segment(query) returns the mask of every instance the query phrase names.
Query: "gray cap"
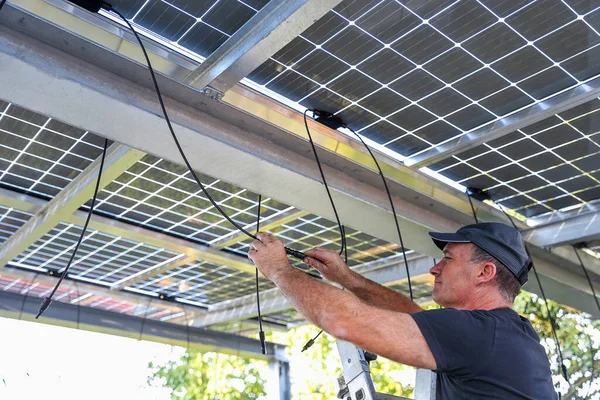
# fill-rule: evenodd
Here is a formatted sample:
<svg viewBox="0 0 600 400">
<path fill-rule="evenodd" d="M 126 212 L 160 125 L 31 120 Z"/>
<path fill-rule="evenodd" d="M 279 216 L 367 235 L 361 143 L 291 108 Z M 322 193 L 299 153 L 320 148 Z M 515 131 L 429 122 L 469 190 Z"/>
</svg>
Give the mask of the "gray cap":
<svg viewBox="0 0 600 400">
<path fill-rule="evenodd" d="M 429 233 L 437 247 L 443 250 L 447 243 L 473 243 L 484 250 L 505 265 L 513 275 L 517 278 L 521 285 L 525 284 L 528 278 L 527 274 L 532 264 L 531 260 L 528 255 L 521 234 L 517 229 L 501 223 L 479 223 L 465 226 L 454 233 L 445 233 L 431 232 Z"/>
</svg>

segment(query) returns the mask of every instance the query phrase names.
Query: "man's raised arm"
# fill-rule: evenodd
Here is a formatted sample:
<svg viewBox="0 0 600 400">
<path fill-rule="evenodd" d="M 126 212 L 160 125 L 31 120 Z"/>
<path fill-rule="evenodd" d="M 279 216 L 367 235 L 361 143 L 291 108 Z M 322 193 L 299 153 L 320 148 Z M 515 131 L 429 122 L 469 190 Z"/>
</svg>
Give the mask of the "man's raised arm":
<svg viewBox="0 0 600 400">
<path fill-rule="evenodd" d="M 422 311 L 421 307 L 412 301 L 407 297 L 370 280 L 351 270 L 336 252 L 320 248 L 315 249 L 305 252 L 306 256 L 305 263 L 316 269 L 322 274 L 325 279 L 339 284 L 361 300 L 373 306 L 387 310 L 408 313 L 412 313 Z"/>
</svg>

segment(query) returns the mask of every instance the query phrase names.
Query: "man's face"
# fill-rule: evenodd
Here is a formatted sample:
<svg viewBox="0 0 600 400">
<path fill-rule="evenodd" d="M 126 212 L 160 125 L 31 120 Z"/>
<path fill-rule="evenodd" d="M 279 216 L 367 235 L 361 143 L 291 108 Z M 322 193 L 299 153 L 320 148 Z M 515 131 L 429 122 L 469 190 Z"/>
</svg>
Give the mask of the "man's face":
<svg viewBox="0 0 600 400">
<path fill-rule="evenodd" d="M 461 308 L 465 306 L 474 288 L 474 282 L 473 275 L 474 269 L 471 263 L 472 247 L 472 243 L 449 243 L 444 249 L 444 257 L 435 266 L 430 269 L 430 273 L 434 276 L 435 282 L 433 292 L 433 298 L 435 302 L 445 307 Z"/>
</svg>

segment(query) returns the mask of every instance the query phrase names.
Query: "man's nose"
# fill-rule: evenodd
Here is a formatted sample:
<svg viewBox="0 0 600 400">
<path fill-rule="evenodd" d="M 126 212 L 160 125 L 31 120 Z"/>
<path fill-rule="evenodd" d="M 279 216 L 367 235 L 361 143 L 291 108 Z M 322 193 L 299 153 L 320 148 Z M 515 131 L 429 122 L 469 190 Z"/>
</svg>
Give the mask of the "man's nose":
<svg viewBox="0 0 600 400">
<path fill-rule="evenodd" d="M 440 265 L 441 261 L 437 263 L 429 270 L 429 273 L 434 276 L 436 276 L 440 274 L 441 270 Z"/>
</svg>

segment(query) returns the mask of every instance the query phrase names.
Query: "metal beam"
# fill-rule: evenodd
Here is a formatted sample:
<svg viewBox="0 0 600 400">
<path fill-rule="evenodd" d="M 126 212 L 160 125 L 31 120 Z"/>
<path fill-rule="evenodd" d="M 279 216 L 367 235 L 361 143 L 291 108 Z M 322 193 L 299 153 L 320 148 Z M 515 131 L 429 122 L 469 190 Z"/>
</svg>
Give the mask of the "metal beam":
<svg viewBox="0 0 600 400">
<path fill-rule="evenodd" d="M 434 164 L 442 160 L 515 131 L 592 100 L 600 96 L 600 78 L 596 78 L 544 101 L 499 120 L 491 124 L 465 134 L 442 145 L 440 145 L 405 160 L 405 164 L 416 169 Z"/>
<path fill-rule="evenodd" d="M 212 54 L 199 66 L 184 79 L 185 83 L 200 89 L 208 86 L 224 93 L 257 68 L 265 61 L 282 48 L 338 4 L 342 0 L 286 0 L 269 2 L 243 26 Z"/>
<path fill-rule="evenodd" d="M 292 211 L 284 212 L 274 218 L 270 219 L 269 222 L 260 225 L 261 231 L 269 231 L 282 225 L 303 217 L 309 214 L 308 212 L 295 209 L 290 210 Z M 211 244 L 215 247 L 221 249 L 228 247 L 247 239 L 247 236 L 242 232 L 236 231 L 219 241 Z M 251 230 L 255 228 L 255 224 L 251 224 L 244 227 L 247 230 Z"/>
<path fill-rule="evenodd" d="M 153 92 L 147 88 L 147 71 L 117 54 L 25 13 L 19 13 L 9 8 L 0 15 L 0 21 L 67 51 L 63 52 L 12 30 L 0 27 L 0 63 L 3 67 L 0 82 L 5 98 L 41 113 L 128 144 L 180 164 L 177 149 L 164 140 L 167 136 Z M 303 139 L 302 116 L 264 97 L 237 86 L 223 98 L 228 104 L 202 99 L 188 87 L 164 77 L 158 77 L 176 130 L 185 148 L 194 153 L 192 165 L 197 170 L 326 218 L 334 218 L 327 203 L 316 200 L 315 195 L 323 190 L 308 143 Z M 342 220 L 345 225 L 391 242 L 397 241 L 387 199 L 367 153 L 357 144 L 341 134 L 310 122 L 316 141 L 324 150 L 321 158 Z M 453 231 L 472 221 L 471 210 L 465 195 L 385 157 L 380 157 L 395 203 L 401 228 L 405 235 L 405 245 L 419 253 L 439 257 L 439 251 L 428 238 L 428 230 Z M 501 213 L 486 204 L 475 202 L 482 221 L 506 221 Z M 115 33 L 96 29 L 94 39 L 112 49 Z M 574 273 L 569 280 L 560 279 L 561 284 L 585 291 L 586 280 Z M 79 100 L 68 107 L 61 106 L 63 100 L 76 94 Z M 540 272 L 554 279 L 558 270 L 540 268 Z M 169 71 L 169 59 L 163 59 L 159 69 Z M 549 297 L 567 304 L 560 296 L 549 293 Z M 96 113 L 88 113 L 90 103 L 96 106 Z M 557 259 L 553 264 L 560 270 L 563 260 Z M 85 37 L 85 30 L 75 24 L 75 28 Z M 118 71 L 118 76 L 107 71 Z M 580 309 L 580 304 L 569 304 Z M 235 163 L 222 163 L 233 159 Z"/>
<path fill-rule="evenodd" d="M 284 346 L 268 342 L 267 347 L 268 355 L 262 355 L 260 343 L 256 340 L 231 334 L 191 327 L 121 314 L 103 310 L 58 302 L 54 302 L 39 320 L 33 319 L 39 307 L 39 299 L 25 296 L 20 294 L 2 291 L 0 295 L 0 316 L 10 318 L 17 319 L 21 316 L 23 320 L 48 324 L 65 327 L 82 329 L 88 331 L 113 335 L 135 339 L 141 339 L 154 342 L 180 346 L 201 351 L 217 351 L 223 353 L 268 360 L 278 357 L 284 361 L 281 350 Z"/>
<path fill-rule="evenodd" d="M 98 158 L 83 171 L 5 242 L 0 246 L 0 267 L 6 264 L 21 253 L 56 226 L 59 222 L 79 208 L 92 197 L 100 165 L 100 158 Z M 145 153 L 115 142 L 107 151 L 104 170 L 99 190 L 104 188 L 138 161 L 145 156 Z"/>
<path fill-rule="evenodd" d="M 153 278 L 166 272 L 197 261 L 196 257 L 182 255 L 182 256 L 170 262 L 163 264 L 159 264 L 155 267 L 146 269 L 115 282 L 110 288 L 112 290 L 121 290 L 128 286 L 132 286 L 138 283 L 143 282 L 151 278 Z"/>
<path fill-rule="evenodd" d="M 112 291 L 107 288 L 82 282 L 78 282 L 70 279 L 65 279 L 61 285 L 63 289 L 89 293 L 95 296 L 132 304 L 147 304 L 149 298 L 133 293 L 122 291 Z M 35 282 L 47 286 L 52 287 L 57 283 L 58 277 L 52 277 L 42 273 L 37 273 L 21 269 L 13 268 L 9 266 L 0 270 L 0 277 L 7 277 L 14 280 L 19 279 L 25 282 Z M 175 303 L 171 303 L 161 302 L 161 308 L 168 309 L 175 313 L 183 311 L 183 307 Z M 194 307 L 186 307 L 186 310 L 190 310 Z M 38 303 L 42 300 L 37 299 Z M 196 315 L 195 310 L 193 315 Z"/>
<path fill-rule="evenodd" d="M 249 295 L 240 298 L 218 304 L 209 308 L 209 312 L 204 316 L 199 317 L 194 320 L 194 326 L 199 327 L 203 327 L 223 322 L 249 318 L 257 315 L 258 313 L 255 295 Z M 404 280 L 406 277 L 406 271 L 403 261 L 396 261 L 386 266 L 377 266 L 377 268 L 363 273 L 366 278 L 381 284 L 388 285 L 394 284 Z M 264 314 L 274 313 L 291 308 L 289 301 L 282 295 L 278 289 L 271 289 L 260 294 L 261 312 Z M 427 274 L 429 270 L 434 264 L 431 257 L 424 256 L 408 260 L 411 277 L 415 277 Z"/>
<path fill-rule="evenodd" d="M 596 212 L 582 215 L 564 220 L 536 227 L 522 233 L 525 240 L 539 247 L 551 247 L 582 242 L 586 242 L 600 238 L 600 212 Z"/>
</svg>

